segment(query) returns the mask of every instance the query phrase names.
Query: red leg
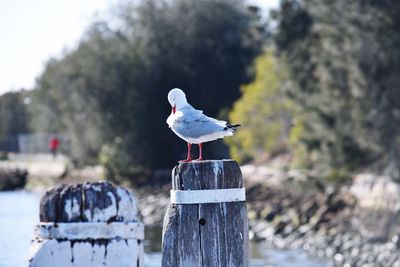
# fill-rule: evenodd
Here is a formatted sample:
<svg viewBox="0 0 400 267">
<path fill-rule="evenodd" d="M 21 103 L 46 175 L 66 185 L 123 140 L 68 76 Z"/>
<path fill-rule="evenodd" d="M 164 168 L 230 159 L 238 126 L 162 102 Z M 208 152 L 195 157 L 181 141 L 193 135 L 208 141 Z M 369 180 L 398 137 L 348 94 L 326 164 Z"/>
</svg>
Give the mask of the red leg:
<svg viewBox="0 0 400 267">
<path fill-rule="evenodd" d="M 180 160 L 180 162 L 190 162 L 192 160 L 191 155 L 191 145 L 193 144 L 189 143 L 187 145 L 188 150 L 187 155 L 187 159 L 185 160 Z"/>
<path fill-rule="evenodd" d="M 202 161 L 203 160 L 202 155 L 202 143 L 200 143 L 198 144 L 199 148 L 199 158 L 196 160 Z"/>
</svg>

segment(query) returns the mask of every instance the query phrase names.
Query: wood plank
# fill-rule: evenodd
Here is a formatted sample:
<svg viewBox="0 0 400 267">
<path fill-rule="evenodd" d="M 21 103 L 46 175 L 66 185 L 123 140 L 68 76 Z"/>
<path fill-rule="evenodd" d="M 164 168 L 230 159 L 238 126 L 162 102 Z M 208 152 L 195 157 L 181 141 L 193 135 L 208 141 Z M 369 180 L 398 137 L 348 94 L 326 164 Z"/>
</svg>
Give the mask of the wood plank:
<svg viewBox="0 0 400 267">
<path fill-rule="evenodd" d="M 162 266 L 173 266 L 182 267 L 191 266 L 218 267 L 235 266 L 249 266 L 248 249 L 248 227 L 246 206 L 245 202 L 231 202 L 229 203 L 191 204 L 170 204 L 165 217 L 163 233 L 163 255 Z M 224 160 L 216 161 L 195 161 L 187 163 L 179 163 L 172 172 L 172 190 L 203 190 L 216 189 L 243 188 L 243 178 L 238 164 L 232 160 Z"/>
</svg>

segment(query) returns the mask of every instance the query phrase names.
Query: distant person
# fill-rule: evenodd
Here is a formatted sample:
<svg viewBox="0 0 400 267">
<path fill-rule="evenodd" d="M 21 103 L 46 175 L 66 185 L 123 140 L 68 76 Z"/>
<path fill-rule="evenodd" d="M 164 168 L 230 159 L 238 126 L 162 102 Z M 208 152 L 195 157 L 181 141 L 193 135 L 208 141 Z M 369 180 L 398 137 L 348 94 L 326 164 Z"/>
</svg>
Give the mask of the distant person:
<svg viewBox="0 0 400 267">
<path fill-rule="evenodd" d="M 52 136 L 50 139 L 49 144 L 49 148 L 51 153 L 52 153 L 54 159 L 56 157 L 57 151 L 59 147 L 60 143 L 59 139 L 55 136 Z"/>
</svg>

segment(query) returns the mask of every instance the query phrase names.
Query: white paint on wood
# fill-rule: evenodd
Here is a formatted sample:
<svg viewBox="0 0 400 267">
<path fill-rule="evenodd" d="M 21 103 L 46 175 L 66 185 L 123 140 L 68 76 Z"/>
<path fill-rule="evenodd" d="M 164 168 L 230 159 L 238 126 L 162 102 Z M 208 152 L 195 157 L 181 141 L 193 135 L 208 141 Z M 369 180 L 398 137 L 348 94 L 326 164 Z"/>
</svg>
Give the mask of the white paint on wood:
<svg viewBox="0 0 400 267">
<path fill-rule="evenodd" d="M 91 185 L 91 187 L 94 191 L 101 192 L 102 190 L 102 186 L 100 185 Z"/>
<path fill-rule="evenodd" d="M 61 267 L 74 266 L 71 260 L 73 257 L 72 253 L 71 244 L 68 240 L 63 242 L 54 239 L 50 240 L 35 240 L 31 246 L 29 254 L 31 255 L 29 267 L 47 267 L 54 266 Z"/>
<path fill-rule="evenodd" d="M 107 197 L 111 200 L 111 204 L 107 207 L 102 209 L 96 208 L 88 209 L 84 210 L 84 214 L 88 221 L 95 222 L 102 222 L 106 221 L 111 218 L 116 216 L 119 218 L 123 218 L 124 223 L 125 222 L 133 221 L 137 220 L 137 211 L 135 198 L 132 192 L 129 191 L 120 187 L 116 187 L 116 192 L 119 197 L 118 202 L 115 196 L 112 192 L 107 192 Z M 66 204 L 65 210 L 71 210 Z M 99 189 L 95 185 L 95 191 Z"/>
<path fill-rule="evenodd" d="M 100 209 L 96 207 L 92 209 L 87 209 L 83 212 L 88 219 L 88 221 L 95 222 L 102 222 L 106 221 L 110 218 L 116 216 L 117 212 L 116 200 L 114 195 L 109 192 L 108 196 L 110 197 L 112 204 L 105 208 Z M 97 186 L 93 186 L 93 189 L 96 191 Z"/>
<path fill-rule="evenodd" d="M 35 231 L 35 236 L 45 239 L 62 239 L 71 240 L 94 239 L 111 239 L 115 238 L 144 240 L 144 227 L 142 223 L 138 222 L 122 223 L 124 222 L 102 223 L 96 223 L 88 222 L 86 223 L 41 223 L 36 226 Z"/>
<path fill-rule="evenodd" d="M 105 243 L 101 243 L 80 241 L 69 241 L 71 240 L 61 241 L 54 239 L 48 240 L 34 240 L 30 251 L 31 258 L 29 266 L 32 267 L 84 267 L 89 266 L 142 267 L 144 266 L 143 251 L 143 243 L 133 239 L 126 240 L 120 239 L 113 239 Z"/>
<path fill-rule="evenodd" d="M 192 164 L 191 166 L 193 169 L 195 173 L 195 176 L 198 177 L 199 177 L 199 170 L 198 166 L 200 165 L 196 165 Z"/>
<path fill-rule="evenodd" d="M 65 202 L 65 205 L 64 210 L 66 213 L 68 217 L 68 220 L 71 220 L 73 217 L 80 216 L 80 206 L 77 199 L 73 198 L 71 201 L 71 199 L 67 199 Z"/>
<path fill-rule="evenodd" d="M 223 161 L 215 161 L 211 163 L 213 164 L 212 165 L 214 174 L 214 185 L 216 189 L 218 186 L 218 175 L 219 173 L 223 174 L 219 177 L 223 177 L 224 173 L 223 172 Z"/>
<path fill-rule="evenodd" d="M 235 202 L 240 202 L 246 200 L 245 193 L 245 188 L 231 188 L 227 189 L 220 189 L 198 190 L 171 190 L 170 193 L 171 203 L 176 204 L 195 204 L 212 203 Z"/>
<path fill-rule="evenodd" d="M 143 258 L 144 254 L 143 246 L 144 234 L 144 225 L 137 220 L 137 210 L 134 195 L 129 191 L 120 187 L 115 187 L 108 183 L 89 183 L 83 186 L 58 188 L 60 190 L 53 190 L 42 198 L 40 219 L 45 217 L 45 221 L 49 220 L 62 221 L 60 222 L 42 222 L 35 227 L 35 235 L 30 247 L 30 267 L 80 267 L 93 266 L 140 267 L 144 266 Z M 64 194 L 61 199 L 59 191 Z"/>
<path fill-rule="evenodd" d="M 135 198 L 132 192 L 128 191 L 123 188 L 119 187 L 115 190 L 120 198 L 120 200 L 118 203 L 118 212 L 117 216 L 120 218 L 123 217 L 125 222 L 126 221 L 136 221 L 137 219 L 137 210 Z"/>
<path fill-rule="evenodd" d="M 88 246 L 88 244 L 84 242 L 74 242 L 76 243 L 71 243 L 71 249 L 73 260 L 73 265 L 76 266 L 93 266 L 92 262 L 95 261 L 96 263 L 100 263 L 101 264 L 97 266 L 101 266 L 105 261 L 105 256 L 104 258 L 105 250 L 105 246 L 99 245 Z M 103 257 L 96 257 L 99 259 L 94 259 L 94 257 L 92 257 L 92 254 L 99 254 Z"/>
</svg>

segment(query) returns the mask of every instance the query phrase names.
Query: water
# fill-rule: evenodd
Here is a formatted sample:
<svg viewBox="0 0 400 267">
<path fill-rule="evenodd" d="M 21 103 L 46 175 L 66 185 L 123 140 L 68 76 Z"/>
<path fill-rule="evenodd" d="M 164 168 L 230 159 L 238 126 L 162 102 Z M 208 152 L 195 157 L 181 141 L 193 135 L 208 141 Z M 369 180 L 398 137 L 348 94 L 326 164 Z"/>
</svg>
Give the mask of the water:
<svg viewBox="0 0 400 267">
<path fill-rule="evenodd" d="M 0 267 L 26 267 L 27 265 L 29 247 L 33 232 L 33 226 L 38 222 L 39 206 L 39 195 L 22 191 L 16 192 L 0 192 Z M 301 267 L 322 267 L 328 265 L 323 260 L 309 257 L 306 253 L 300 250 L 279 250 L 270 248 L 266 243 L 251 243 L 250 247 L 251 267 L 271 267 L 275 266 L 284 267 L 294 266 Z M 160 251 L 161 245 L 161 228 L 146 228 L 145 253 L 145 267 L 160 267 L 161 257 Z"/>
</svg>

